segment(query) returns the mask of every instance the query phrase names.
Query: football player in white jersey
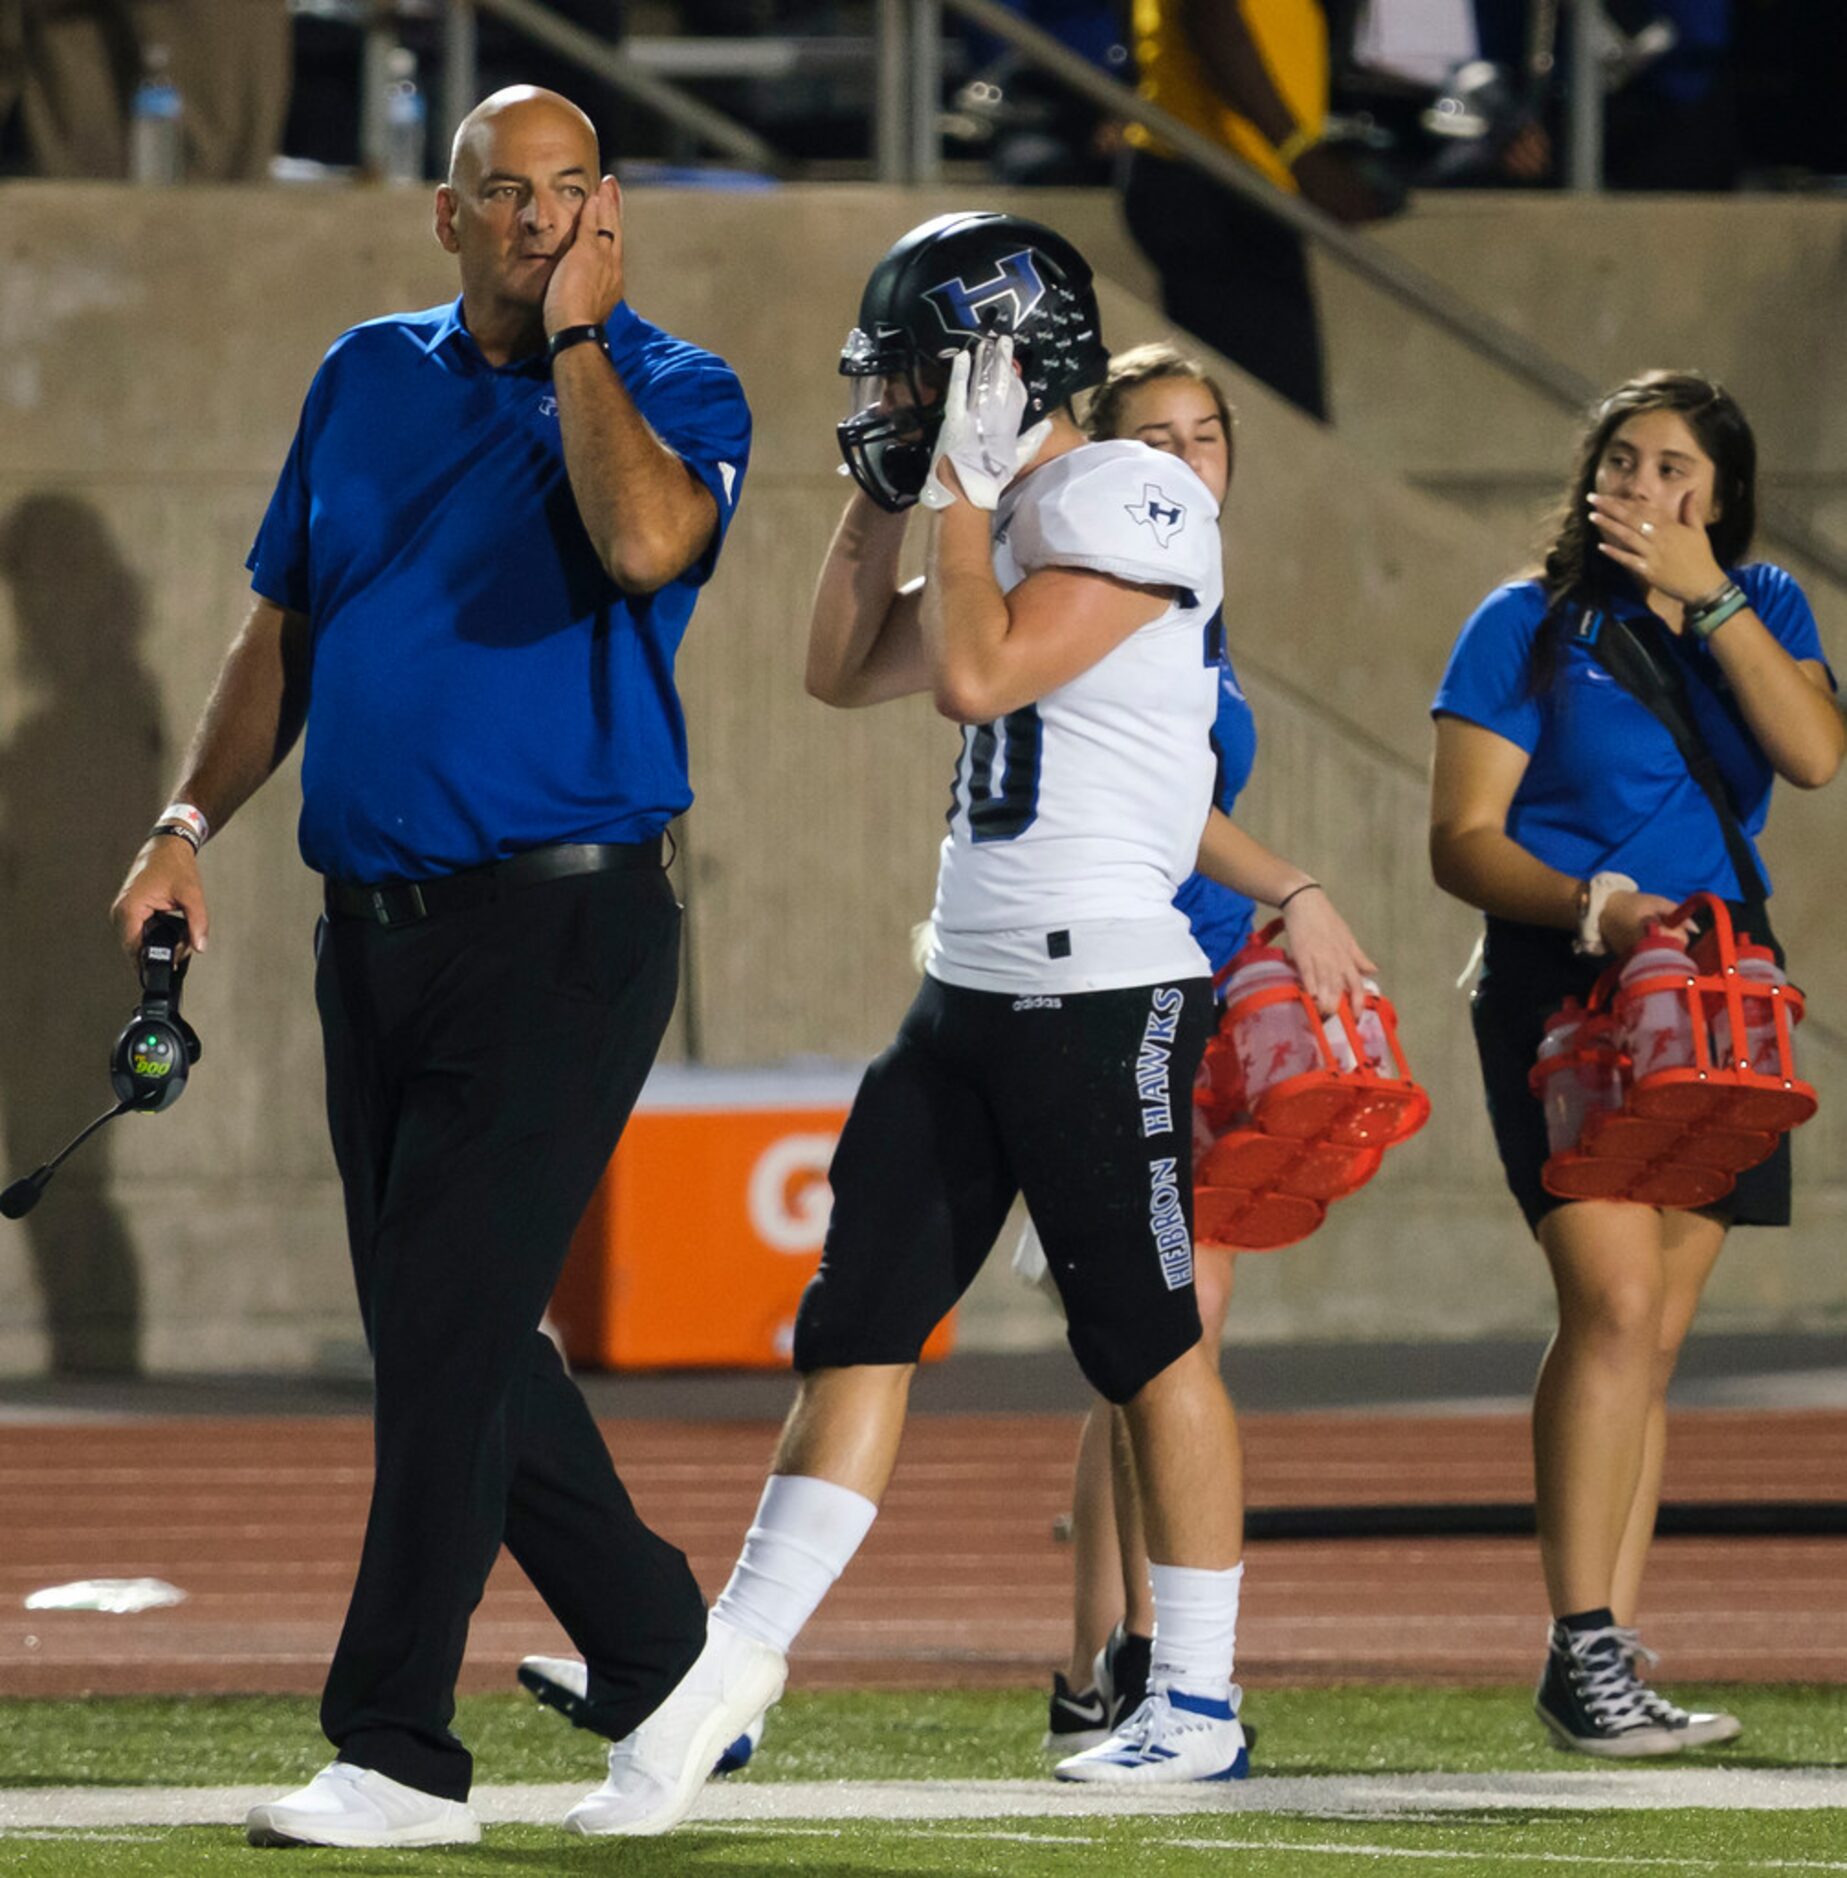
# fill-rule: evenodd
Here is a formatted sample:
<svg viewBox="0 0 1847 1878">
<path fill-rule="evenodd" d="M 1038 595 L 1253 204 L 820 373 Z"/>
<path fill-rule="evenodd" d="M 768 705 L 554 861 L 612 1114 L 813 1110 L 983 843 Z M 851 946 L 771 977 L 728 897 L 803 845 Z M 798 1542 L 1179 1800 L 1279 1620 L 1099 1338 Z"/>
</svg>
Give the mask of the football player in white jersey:
<svg viewBox="0 0 1847 1878">
<path fill-rule="evenodd" d="M 892 1046 L 867 1070 L 834 1158 L 832 1224 L 794 1332 L 800 1387 L 739 1562 L 710 1614 L 705 1653 L 656 1713 L 610 1752 L 610 1776 L 565 1822 L 587 1834 L 657 1834 L 683 1818 L 718 1752 L 782 1692 L 787 1648 L 865 1537 L 893 1468 L 913 1369 L 926 1337 L 974 1279 L 1019 1194 L 1032 1209 L 1065 1307 L 1070 1345 L 1091 1385 L 1127 1412 L 1142 1489 L 1157 1619 L 1150 1699 L 1108 1742 L 1059 1766 L 1063 1777 L 1138 1783 L 1236 1779 L 1249 1765 L 1230 1687 L 1241 1543 L 1230 1403 L 1200 1339 L 1191 1247 L 1191 1087 L 1213 1014 L 1207 965 L 1173 898 L 1197 860 L 1207 868 L 1221 623 L 1217 501 L 1185 462 L 1135 441 L 1089 443 L 1067 403 L 1107 370 L 1089 266 L 1062 236 L 1016 216 L 962 213 L 913 229 L 875 267 L 840 365 L 856 395 L 840 441 L 857 484 L 817 582 L 809 646 L 808 689 L 844 707 L 925 691 L 964 729 L 923 985 Z M 907 511 L 920 501 L 934 510 L 922 582 L 898 582 Z"/>
<path fill-rule="evenodd" d="M 1072 1499 L 1074 1601 L 1073 1643 L 1067 1671 L 1055 1675 L 1043 1747 L 1063 1759 L 1101 1742 L 1145 1699 L 1151 1662 L 1153 1619 L 1134 1470 L 1123 1415 L 1100 1400 L 1084 1419 Z M 1236 827 L 1221 831 L 1220 880 L 1194 874 L 1176 898 L 1216 977 L 1249 938 L 1257 903 L 1280 908 L 1291 954 L 1301 962 L 1307 983 L 1331 1009 L 1354 970 L 1375 972 L 1318 880 Z M 1160 342 L 1117 353 L 1083 420 L 1092 439 L 1135 438 L 1184 459 L 1221 506 L 1233 478 L 1233 412 L 1221 387 L 1201 363 Z M 1216 807 L 1231 817 L 1256 759 L 1255 716 L 1227 657 L 1219 673 L 1220 691 L 1213 739 L 1217 770 Z M 1217 1360 L 1232 1289 L 1235 1251 L 1203 1242 L 1195 1247 L 1195 1288 L 1206 1350 Z M 1015 1271 L 1030 1284 L 1050 1285 L 1044 1253 L 1029 1219 L 1013 1259 Z M 1241 1468 L 1234 1449 L 1233 1491 L 1241 1491 Z M 1256 1730 L 1244 1719 L 1247 1742 L 1255 1752 Z"/>
</svg>

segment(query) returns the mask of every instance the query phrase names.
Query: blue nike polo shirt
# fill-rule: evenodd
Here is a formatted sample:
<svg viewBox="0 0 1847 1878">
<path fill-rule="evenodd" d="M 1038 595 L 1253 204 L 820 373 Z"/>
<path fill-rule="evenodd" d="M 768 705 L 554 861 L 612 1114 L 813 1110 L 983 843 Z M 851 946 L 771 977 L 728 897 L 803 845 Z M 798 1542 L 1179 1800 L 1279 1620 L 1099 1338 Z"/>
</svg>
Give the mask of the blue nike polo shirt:
<svg viewBox="0 0 1847 1878">
<path fill-rule="evenodd" d="M 428 879 L 557 842 L 635 842 L 654 835 L 691 803 L 684 719 L 672 676 L 677 649 L 735 510 L 748 462 L 751 417 L 737 376 L 717 357 L 660 331 L 622 304 L 607 323 L 610 358 L 642 416 L 714 496 L 719 526 L 707 553 L 675 581 L 648 596 L 624 596 L 603 569 L 581 520 L 565 468 L 557 404 L 544 355 L 493 367 L 468 332 L 455 304 L 371 321 L 344 334 L 329 351 L 310 388 L 289 456 L 247 564 L 256 593 L 312 622 L 312 678 L 302 769 L 301 854 L 313 870 L 352 882 Z"/>
<path fill-rule="evenodd" d="M 1703 890 L 1737 901 L 1741 892 L 1716 815 L 1663 724 L 1612 677 L 1575 633 L 1562 634 L 1550 684 L 1541 692 L 1533 688 L 1534 644 L 1549 611 L 1539 582 L 1528 580 L 1497 588 L 1464 625 L 1431 709 L 1475 723 L 1519 746 L 1530 758 L 1514 794 L 1506 834 L 1545 864 L 1575 878 L 1610 869 L 1634 878 L 1642 890 L 1678 901 Z M 1727 782 L 1761 873 L 1754 840 L 1765 824 L 1775 771 L 1739 708 L 1712 648 L 1688 633 L 1671 639 L 1697 729 Z M 1782 568 L 1763 562 L 1729 570 L 1765 627 L 1794 660 L 1826 662 L 1813 614 L 1799 584 Z M 1625 594 L 1612 602 L 1613 611 L 1638 619 L 1645 611 L 1640 595 Z"/>
</svg>

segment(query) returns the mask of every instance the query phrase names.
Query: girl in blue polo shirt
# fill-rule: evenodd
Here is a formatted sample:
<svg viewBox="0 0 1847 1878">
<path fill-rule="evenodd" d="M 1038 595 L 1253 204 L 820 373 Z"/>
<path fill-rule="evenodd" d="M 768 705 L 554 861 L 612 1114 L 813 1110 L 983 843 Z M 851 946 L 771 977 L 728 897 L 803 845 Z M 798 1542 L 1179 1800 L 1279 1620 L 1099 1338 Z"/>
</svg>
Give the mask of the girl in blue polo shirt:
<svg viewBox="0 0 1847 1878">
<path fill-rule="evenodd" d="M 1526 1084 L 1548 1015 L 1695 891 L 1718 893 L 1756 939 L 1775 945 L 1757 882 L 1738 878 L 1716 812 L 1665 727 L 1594 656 L 1596 634 L 1618 618 L 1683 679 L 1694 725 L 1725 780 L 1748 844 L 1762 830 L 1775 778 L 1815 788 L 1833 776 L 1843 752 L 1842 726 L 1813 616 L 1799 586 L 1782 568 L 1745 561 L 1754 527 L 1755 444 L 1745 416 L 1722 388 L 1695 374 L 1654 371 L 1626 383 L 1603 402 L 1590 425 L 1539 576 L 1497 588 L 1462 628 L 1437 695 L 1431 850 L 1437 883 L 1486 914 L 1484 969 L 1472 1005 L 1489 1112 L 1509 1184 L 1548 1260 L 1559 1301 L 1558 1328 L 1541 1367 L 1533 1413 L 1537 1523 L 1553 1618 L 1537 1713 L 1561 1746 L 1611 1759 L 1659 1755 L 1737 1735 L 1734 1716 L 1682 1711 L 1643 1682 L 1634 1619 L 1662 1474 L 1667 1380 L 1730 1224 L 1787 1224 L 1791 1191 L 1787 1142 L 1714 1209 L 1666 1212 L 1623 1201 L 1560 1202 L 1540 1185 L 1547 1148 L 1542 1110 Z"/>
</svg>

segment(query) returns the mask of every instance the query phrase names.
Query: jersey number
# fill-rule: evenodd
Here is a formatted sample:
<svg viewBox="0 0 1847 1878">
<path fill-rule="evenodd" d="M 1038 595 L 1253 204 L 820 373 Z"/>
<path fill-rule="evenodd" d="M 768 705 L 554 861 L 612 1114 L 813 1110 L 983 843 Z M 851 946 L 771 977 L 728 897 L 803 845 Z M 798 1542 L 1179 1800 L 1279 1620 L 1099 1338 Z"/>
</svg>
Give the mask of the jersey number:
<svg viewBox="0 0 1847 1878">
<path fill-rule="evenodd" d="M 1028 705 L 997 721 L 971 727 L 966 734 L 964 757 L 971 839 L 977 843 L 1010 840 L 1022 835 L 1036 820 L 1042 744 L 1042 725 L 1036 705 Z"/>
</svg>

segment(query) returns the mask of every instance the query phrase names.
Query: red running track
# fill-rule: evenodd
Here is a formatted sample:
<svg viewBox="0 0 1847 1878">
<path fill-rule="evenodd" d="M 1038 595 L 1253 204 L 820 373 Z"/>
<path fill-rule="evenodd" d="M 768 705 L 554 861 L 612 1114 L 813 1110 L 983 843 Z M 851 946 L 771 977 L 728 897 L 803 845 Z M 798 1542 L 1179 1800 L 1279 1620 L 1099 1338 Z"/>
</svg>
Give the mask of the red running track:
<svg viewBox="0 0 1847 1878">
<path fill-rule="evenodd" d="M 359 1419 L 169 1420 L 0 1426 L 0 1693 L 317 1691 L 338 1628 L 360 1541 L 370 1474 L 369 1431 Z M 1068 1650 L 1071 1551 L 1053 1536 L 1068 1499 L 1075 1424 L 1066 1417 L 943 1415 L 915 1418 L 884 1513 L 863 1550 L 796 1648 L 802 1686 L 1037 1685 Z M 1391 1540 L 1253 1544 L 1241 1623 L 1239 1676 L 1249 1682 L 1525 1680 L 1534 1670 L 1546 1615 L 1530 1539 Z M 1656 1546 L 1642 1622 L 1673 1679 L 1847 1680 L 1847 1542 L 1841 1539 L 1665 1539 Z M 1366 1415 L 1254 1415 L 1244 1420 L 1252 1500 L 1261 1505 L 1507 1501 L 1531 1496 L 1523 1418 Z M 605 1434 L 643 1515 L 685 1549 L 709 1594 L 722 1582 L 756 1501 L 775 1430 L 762 1423 L 606 1422 Z M 1680 1500 L 1837 1499 L 1842 1492 L 1847 1412 L 1687 1412 L 1675 1416 L 1666 1492 Z M 519 1656 L 569 1648 L 517 1568 L 503 1558 L 473 1626 L 464 1687 L 507 1687 Z M 94 1576 L 165 1578 L 188 1593 L 183 1605 L 134 1616 L 25 1611 L 22 1599 L 36 1588 Z"/>
</svg>

